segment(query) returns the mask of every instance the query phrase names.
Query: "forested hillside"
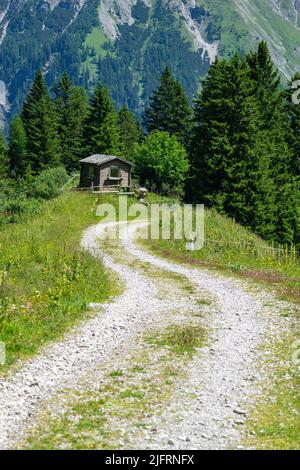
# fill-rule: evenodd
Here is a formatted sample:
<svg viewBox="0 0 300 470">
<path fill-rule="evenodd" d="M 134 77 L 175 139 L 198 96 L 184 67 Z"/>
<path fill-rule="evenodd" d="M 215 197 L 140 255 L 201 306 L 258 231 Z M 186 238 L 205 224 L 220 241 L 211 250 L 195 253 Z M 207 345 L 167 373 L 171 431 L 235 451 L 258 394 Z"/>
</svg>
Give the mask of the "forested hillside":
<svg viewBox="0 0 300 470">
<path fill-rule="evenodd" d="M 50 87 L 64 71 L 68 72 L 75 83 L 90 90 L 99 78 L 108 86 L 118 107 L 126 103 L 135 113 L 140 114 L 148 102 L 150 94 L 157 85 L 164 66 L 169 65 L 176 78 L 180 79 L 190 100 L 217 54 L 224 57 L 230 56 L 235 51 L 244 52 L 256 47 L 259 40 L 264 39 L 268 41 L 273 59 L 283 75 L 288 78 L 296 71 L 300 55 L 299 2 L 275 0 L 224 0 L 189 0 L 184 2 L 180 0 L 113 0 L 71 0 L 67 2 L 56 0 L 0 0 L 0 101 L 2 120 L 19 110 L 37 69 L 42 68 Z"/>
</svg>

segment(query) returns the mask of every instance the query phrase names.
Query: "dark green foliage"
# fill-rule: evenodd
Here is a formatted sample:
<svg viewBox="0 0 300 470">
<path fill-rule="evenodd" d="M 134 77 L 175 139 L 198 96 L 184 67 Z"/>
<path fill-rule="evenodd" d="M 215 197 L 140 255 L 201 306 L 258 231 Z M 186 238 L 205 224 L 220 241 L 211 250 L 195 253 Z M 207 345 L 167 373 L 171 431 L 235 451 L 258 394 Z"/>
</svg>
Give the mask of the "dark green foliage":
<svg viewBox="0 0 300 470">
<path fill-rule="evenodd" d="M 296 73 L 292 78 L 285 93 L 286 107 L 287 113 L 289 117 L 290 124 L 289 143 L 292 153 L 292 160 L 291 165 L 293 173 L 297 176 L 300 176 L 300 73 Z"/>
<path fill-rule="evenodd" d="M 21 115 L 26 134 L 27 142 L 27 161 L 34 174 L 37 174 L 45 168 L 50 167 L 57 166 L 60 160 L 60 152 L 57 131 L 57 124 L 55 110 L 47 89 L 46 83 L 41 72 L 38 72 L 23 107 Z"/>
<path fill-rule="evenodd" d="M 185 93 L 179 81 L 175 80 L 172 76 L 170 69 L 166 67 L 161 77 L 159 88 L 151 95 L 149 107 L 145 110 L 144 122 L 148 132 L 155 130 L 169 132 L 170 135 L 176 135 L 179 140 L 185 144 L 188 140 L 189 134 L 191 127 L 191 110 Z"/>
<path fill-rule="evenodd" d="M 263 143 L 264 139 L 259 130 L 260 115 L 257 103 L 254 97 L 254 86 L 249 76 L 249 70 L 247 64 L 238 55 L 228 61 L 219 61 L 210 69 L 207 80 L 203 83 L 203 91 L 196 103 L 195 110 L 195 126 L 192 144 L 193 164 L 193 171 L 190 184 L 193 189 L 193 199 L 216 207 L 218 211 L 229 214 L 245 226 L 252 227 L 259 232 L 263 231 L 265 236 L 270 236 L 274 230 L 273 189 L 269 165 L 268 153 Z"/>
<path fill-rule="evenodd" d="M 59 195 L 61 189 L 68 179 L 68 175 L 64 167 L 57 167 L 45 170 L 38 175 L 33 182 L 29 191 L 31 196 L 32 197 L 38 199 L 51 199 Z"/>
<path fill-rule="evenodd" d="M 10 197 L 6 197 L 3 201 L 3 206 L 1 203 L 1 198 L 2 194 L 0 192 L 0 228 L 1 225 L 23 221 L 40 214 L 42 211 L 42 207 L 40 202 L 36 199 L 28 197 L 24 197 L 24 194 L 19 192 L 15 190 L 16 191 L 11 191 Z"/>
<path fill-rule="evenodd" d="M 96 45 L 86 43 L 87 36 L 96 26 L 100 31 L 98 14 L 99 0 L 87 0 L 79 11 L 79 1 L 75 0 L 52 2 L 52 9 L 49 1 L 19 0 L 12 1 L 3 0 L 1 10 L 6 13 L 5 20 L 6 25 L 0 49 L 0 78 L 7 86 L 13 115 L 19 112 L 25 95 L 37 69 L 41 68 L 45 69 L 48 86 L 52 86 L 63 71 L 67 70 L 75 84 L 90 89 L 99 78 L 111 89 L 112 96 L 118 108 L 125 103 L 138 115 L 148 103 L 149 97 L 159 83 L 159 78 L 165 65 L 169 65 L 176 78 L 180 79 L 191 102 L 199 85 L 199 78 L 205 75 L 209 66 L 209 59 L 207 53 L 201 49 L 194 49 L 194 36 L 187 31 L 185 18 L 176 12 L 176 2 L 152 1 L 149 9 L 141 0 L 131 7 L 134 24 L 118 24 L 118 35 L 115 41 L 107 40 L 101 49 L 109 54 L 100 54 Z M 203 0 L 199 2 L 184 2 L 198 28 L 201 24 L 201 36 L 209 43 L 218 39 L 220 56 L 227 57 L 235 50 L 245 54 L 256 42 L 253 26 L 242 18 L 238 5 L 235 1 Z M 292 21 L 290 23 L 271 14 L 271 1 L 267 6 L 265 0 L 254 0 L 253 11 L 260 5 L 255 22 L 258 30 L 266 30 L 271 26 L 274 30 L 274 40 L 282 45 L 283 67 L 297 70 L 297 33 Z M 114 9 L 119 20 L 116 2 L 112 2 Z M 283 10 L 286 16 L 292 20 L 294 13 L 291 15 Z"/>
<path fill-rule="evenodd" d="M 195 122 L 191 150 L 192 167 L 191 180 L 187 185 L 187 195 L 198 202 L 204 202 L 233 217 L 242 224 L 251 228 L 263 237 L 283 243 L 291 243 L 296 241 L 298 236 L 297 205 L 298 191 L 292 168 L 293 156 L 289 147 L 290 123 L 284 101 L 278 72 L 271 60 L 266 43 L 261 42 L 257 51 L 244 59 L 238 56 L 228 60 L 217 61 L 211 68 L 195 107 Z"/>
<path fill-rule="evenodd" d="M 79 169 L 79 161 L 83 154 L 82 143 L 83 145 L 83 138 L 84 124 L 87 112 L 87 96 L 85 90 L 79 87 L 75 87 L 72 82 L 67 73 L 64 73 L 53 89 L 54 95 L 54 104 L 57 118 L 59 145 L 60 143 L 61 161 L 65 166 L 69 173 Z"/>
<path fill-rule="evenodd" d="M 88 116 L 85 125 L 85 149 L 87 154 L 107 154 L 120 155 L 122 148 L 120 130 L 118 122 L 118 116 L 115 110 L 112 100 L 106 87 L 105 87 L 100 83 L 96 86 L 90 101 L 90 106 Z"/>
<path fill-rule="evenodd" d="M 292 169 L 293 155 L 289 145 L 290 125 L 284 99 L 284 94 L 280 85 L 280 78 L 279 73 L 272 61 L 267 44 L 264 41 L 259 44 L 258 51 L 249 55 L 247 59 L 250 66 L 250 76 L 255 85 L 255 94 L 259 105 L 262 118 L 262 128 L 266 131 L 265 140 L 268 144 L 271 158 L 272 175 L 276 190 L 275 194 L 276 220 L 276 237 L 279 242 L 286 242 L 290 243 L 295 241 L 297 223 L 296 210 L 296 183 Z"/>
<path fill-rule="evenodd" d="M 1 132 L 0 133 L 0 179 L 6 178 L 8 176 L 9 168 L 9 163 L 4 138 Z"/>
<path fill-rule="evenodd" d="M 0 49 L 0 79 L 10 85 L 9 90 L 10 94 L 9 99 L 12 104 L 12 110 L 14 114 L 20 111 L 25 96 L 37 70 L 48 64 L 46 77 L 48 85 L 52 86 L 64 70 L 68 70 L 69 74 L 76 84 L 85 84 L 80 71 L 82 43 L 92 27 L 98 25 L 97 9 L 99 5 L 99 0 L 89 0 L 76 18 L 76 22 L 70 24 L 70 19 L 74 17 L 78 2 L 60 2 L 52 11 L 47 7 L 46 2 L 30 0 L 21 3 L 16 14 L 16 2 L 11 2 L 10 8 L 7 14 L 9 21 L 6 37 Z"/>
<path fill-rule="evenodd" d="M 120 130 L 121 134 L 122 148 L 122 152 L 124 156 L 130 160 L 134 153 L 134 148 L 136 144 L 142 141 L 144 136 L 143 131 L 141 125 L 135 118 L 132 112 L 128 108 L 126 104 L 119 110 L 118 117 Z"/>
<path fill-rule="evenodd" d="M 174 135 L 170 136 L 167 132 L 159 131 L 154 131 L 147 136 L 144 143 L 136 146 L 135 157 L 135 169 L 140 179 L 141 184 L 145 184 L 151 190 L 170 195 L 181 195 L 184 183 L 189 167 L 186 151 L 183 145 L 178 141 Z"/>
<path fill-rule="evenodd" d="M 22 119 L 18 116 L 12 121 L 10 128 L 9 135 L 9 146 L 8 153 L 9 157 L 10 173 L 13 177 L 21 177 L 25 175 L 26 168 L 27 162 L 27 143 L 26 134 L 23 123 Z"/>
</svg>

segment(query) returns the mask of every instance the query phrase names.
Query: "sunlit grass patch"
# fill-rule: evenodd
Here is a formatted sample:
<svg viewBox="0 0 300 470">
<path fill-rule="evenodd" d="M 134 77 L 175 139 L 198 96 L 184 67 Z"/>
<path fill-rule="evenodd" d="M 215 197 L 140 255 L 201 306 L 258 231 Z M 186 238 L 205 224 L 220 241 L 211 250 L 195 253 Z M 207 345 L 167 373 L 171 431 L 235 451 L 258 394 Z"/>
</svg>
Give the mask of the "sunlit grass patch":
<svg viewBox="0 0 300 470">
<path fill-rule="evenodd" d="M 169 327 L 163 332 L 153 332 L 147 339 L 148 343 L 157 346 L 161 347 L 165 347 L 169 349 L 176 354 L 192 356 L 196 352 L 197 348 L 203 346 L 205 340 L 206 334 L 205 330 L 203 327 L 191 325 L 174 325 Z"/>
<path fill-rule="evenodd" d="M 300 370 L 291 361 L 293 339 L 292 337 L 287 340 L 279 342 L 273 346 L 271 359 L 266 360 L 266 368 L 270 362 L 274 362 L 274 370 L 272 367 L 272 380 L 262 384 L 262 392 L 257 404 L 251 413 L 248 420 L 247 427 L 250 433 L 245 440 L 247 445 L 257 449 L 276 450 L 300 450 Z"/>
<path fill-rule="evenodd" d="M 134 389 L 129 389 L 122 391 L 119 395 L 119 397 L 122 399 L 131 398 L 135 398 L 142 399 L 144 396 L 145 395 L 144 392 Z"/>
<path fill-rule="evenodd" d="M 0 340 L 5 343 L 7 356 L 6 366 L 12 364 L 19 358 L 31 355 L 45 342 L 54 339 L 77 321 L 92 315 L 88 308 L 89 303 L 99 303 L 120 292 L 121 282 L 117 283 L 116 277 L 106 271 L 100 261 L 80 249 L 80 242 L 84 228 L 99 221 L 95 214 L 96 198 L 89 194 L 68 193 L 63 196 L 44 204 L 43 214 L 29 221 L 4 227 L 0 232 Z"/>
<path fill-rule="evenodd" d="M 122 377 L 124 374 L 122 370 L 115 370 L 111 372 L 110 375 L 112 377 Z"/>
</svg>

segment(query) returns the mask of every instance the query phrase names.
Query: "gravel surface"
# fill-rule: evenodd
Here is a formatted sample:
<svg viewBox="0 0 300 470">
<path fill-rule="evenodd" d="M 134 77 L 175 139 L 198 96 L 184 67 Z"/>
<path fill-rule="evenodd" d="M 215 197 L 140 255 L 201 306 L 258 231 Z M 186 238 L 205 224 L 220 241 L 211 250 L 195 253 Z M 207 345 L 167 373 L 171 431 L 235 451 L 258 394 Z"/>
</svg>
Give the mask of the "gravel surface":
<svg viewBox="0 0 300 470">
<path fill-rule="evenodd" d="M 190 281 L 212 293 L 217 298 L 217 310 L 213 309 L 206 318 L 208 327 L 212 330 L 209 346 L 201 350 L 201 354 L 195 357 L 190 365 L 187 382 L 180 383 L 172 402 L 172 406 L 166 409 L 158 421 L 155 416 L 152 426 L 160 430 L 149 445 L 149 440 L 136 442 L 136 446 L 142 449 L 146 447 L 156 449 L 215 449 L 238 448 L 247 414 L 259 391 L 257 384 L 266 377 L 260 376 L 258 365 L 260 351 L 257 349 L 263 342 L 268 331 L 273 329 L 277 335 L 288 327 L 289 320 L 278 317 L 278 312 L 287 307 L 285 302 L 275 302 L 269 293 L 256 292 L 250 293 L 247 284 L 202 270 L 187 267 L 158 258 L 136 246 L 132 234 L 135 227 L 131 227 L 125 245 L 130 254 L 142 261 L 150 263 L 162 269 L 186 276 Z M 196 397 L 186 400 L 187 395 Z M 269 311 L 272 304 L 273 314 Z"/>
<path fill-rule="evenodd" d="M 274 315 L 262 315 L 265 301 L 271 299 L 269 294 L 249 294 L 239 282 L 204 271 L 183 266 L 157 258 L 134 245 L 133 236 L 137 225 L 131 224 L 128 231 L 128 238 L 123 242 L 131 257 L 150 263 L 161 269 L 184 275 L 199 288 L 210 292 L 217 300 L 217 308 L 213 307 L 206 321 L 211 331 L 210 345 L 200 351 L 190 363 L 187 381 L 179 383 L 170 406 L 159 416 L 149 417 L 157 431 L 154 436 L 143 433 L 132 442 L 131 448 L 147 448 L 218 449 L 238 446 L 244 421 L 259 379 L 255 368 L 258 355 L 257 349 L 270 325 L 274 325 Z M 0 381 L 0 449 L 11 448 L 25 436 L 27 428 L 32 425 L 44 402 L 68 387 L 76 389 L 83 375 L 97 369 L 97 364 L 103 366 L 117 349 L 126 343 L 134 342 L 134 338 L 164 312 L 176 309 L 188 310 L 196 306 L 194 299 L 178 305 L 178 299 L 162 298 L 158 295 L 154 283 L 131 266 L 116 263 L 111 257 L 103 254 L 99 249 L 97 239 L 106 226 L 101 223 L 86 230 L 82 242 L 82 247 L 101 259 L 109 269 L 113 269 L 125 283 L 124 293 L 111 303 L 103 305 L 94 318 L 83 323 L 70 332 L 60 341 L 42 348 L 39 355 L 26 362 L 15 372 Z M 285 324 L 277 323 L 275 327 L 282 328 Z M 192 390 L 194 398 L 186 398 Z"/>
</svg>

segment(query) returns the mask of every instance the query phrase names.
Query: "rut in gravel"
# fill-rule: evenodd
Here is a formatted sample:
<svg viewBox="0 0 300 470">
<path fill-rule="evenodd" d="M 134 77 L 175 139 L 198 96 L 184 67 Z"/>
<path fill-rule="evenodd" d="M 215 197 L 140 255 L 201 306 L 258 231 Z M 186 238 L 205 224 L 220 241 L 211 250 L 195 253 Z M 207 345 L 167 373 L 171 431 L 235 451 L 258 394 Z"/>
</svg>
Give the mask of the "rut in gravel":
<svg viewBox="0 0 300 470">
<path fill-rule="evenodd" d="M 200 288 L 210 292 L 217 300 L 217 309 L 213 308 L 207 321 L 211 332 L 210 344 L 190 362 L 186 383 L 179 383 L 172 404 L 159 416 L 150 417 L 158 431 L 154 438 L 145 440 L 143 434 L 135 438 L 131 445 L 136 448 L 189 448 L 193 449 L 226 448 L 239 445 L 240 427 L 243 423 L 258 378 L 255 371 L 257 349 L 272 320 L 261 315 L 265 298 L 254 296 L 246 292 L 240 283 L 211 273 L 178 265 L 158 258 L 137 247 L 133 239 L 138 224 L 129 224 L 127 239 L 123 240 L 124 247 L 134 258 L 154 265 L 161 269 L 182 275 Z M 134 338 L 164 312 L 173 309 L 188 310 L 195 305 L 186 298 L 184 304 L 179 304 L 178 300 L 162 299 L 158 296 L 154 283 L 130 265 L 119 264 L 109 256 L 102 253 L 98 244 L 98 236 L 112 224 L 98 224 L 85 231 L 81 246 L 103 261 L 107 268 L 114 270 L 125 283 L 124 293 L 111 303 L 103 305 L 94 318 L 83 323 L 66 335 L 62 340 L 42 349 L 39 355 L 26 362 L 14 373 L 4 379 L 0 379 L 0 445 L 2 449 L 11 448 L 26 435 L 26 430 L 33 424 L 45 401 L 57 395 L 60 390 L 77 387 L 83 375 L 100 369 L 122 345 L 129 343 L 134 345 Z M 194 399 L 187 399 L 187 392 L 194 391 Z M 173 412 L 177 413 L 176 424 Z"/>
</svg>

